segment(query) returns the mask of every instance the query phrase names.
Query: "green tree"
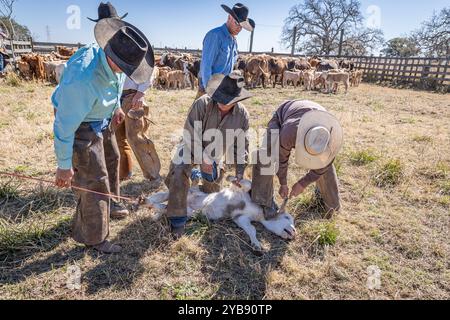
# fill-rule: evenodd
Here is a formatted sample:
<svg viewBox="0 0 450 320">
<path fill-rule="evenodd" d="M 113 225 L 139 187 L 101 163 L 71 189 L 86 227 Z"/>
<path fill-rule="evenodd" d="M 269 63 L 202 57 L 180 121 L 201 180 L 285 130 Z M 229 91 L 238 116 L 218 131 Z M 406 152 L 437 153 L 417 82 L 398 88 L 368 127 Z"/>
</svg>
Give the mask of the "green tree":
<svg viewBox="0 0 450 320">
<path fill-rule="evenodd" d="M 421 50 L 417 47 L 415 42 L 412 39 L 404 37 L 398 37 L 390 40 L 386 42 L 385 47 L 382 51 L 383 54 L 389 57 L 400 57 L 404 58 L 408 57 L 417 56 Z"/>
<path fill-rule="evenodd" d="M 11 21 L 14 28 L 15 35 L 15 39 L 27 39 L 31 38 L 31 33 L 27 26 L 19 24 L 18 22 L 13 19 Z M 9 19 L 5 17 L 0 17 L 0 26 L 4 25 L 4 27 L 6 27 L 7 34 L 12 35 L 12 32 L 10 24 Z"/>
</svg>

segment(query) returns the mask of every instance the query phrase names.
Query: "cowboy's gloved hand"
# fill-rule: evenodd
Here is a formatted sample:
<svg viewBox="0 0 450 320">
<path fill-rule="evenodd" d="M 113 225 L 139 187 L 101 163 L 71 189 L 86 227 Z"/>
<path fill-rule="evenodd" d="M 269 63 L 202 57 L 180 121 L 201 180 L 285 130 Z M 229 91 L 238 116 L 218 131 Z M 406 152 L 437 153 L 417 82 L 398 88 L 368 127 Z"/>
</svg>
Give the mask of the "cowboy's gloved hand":
<svg viewBox="0 0 450 320">
<path fill-rule="evenodd" d="M 115 124 L 119 125 L 123 123 L 125 119 L 125 114 L 122 109 L 123 108 L 120 108 L 116 110 L 114 114 L 113 121 Z"/>
<path fill-rule="evenodd" d="M 202 164 L 201 167 L 201 171 L 204 173 L 212 175 L 214 171 L 213 163 L 208 159 L 204 159 Z"/>
<path fill-rule="evenodd" d="M 291 195 L 290 193 L 290 198 L 294 198 L 298 196 L 304 192 L 305 190 L 305 189 L 298 181 L 292 188 Z"/>
<path fill-rule="evenodd" d="M 279 190 L 279 194 L 281 198 L 285 200 L 286 199 L 289 197 L 289 187 L 286 185 L 282 185 Z"/>
<path fill-rule="evenodd" d="M 74 177 L 74 173 L 73 169 L 65 170 L 58 168 L 56 174 L 55 184 L 60 188 L 67 188 L 71 186 L 73 175 Z"/>
<path fill-rule="evenodd" d="M 139 92 L 139 91 L 133 96 L 132 101 L 132 109 L 136 110 L 137 109 L 141 109 L 144 107 L 145 101 L 145 93 Z"/>
</svg>

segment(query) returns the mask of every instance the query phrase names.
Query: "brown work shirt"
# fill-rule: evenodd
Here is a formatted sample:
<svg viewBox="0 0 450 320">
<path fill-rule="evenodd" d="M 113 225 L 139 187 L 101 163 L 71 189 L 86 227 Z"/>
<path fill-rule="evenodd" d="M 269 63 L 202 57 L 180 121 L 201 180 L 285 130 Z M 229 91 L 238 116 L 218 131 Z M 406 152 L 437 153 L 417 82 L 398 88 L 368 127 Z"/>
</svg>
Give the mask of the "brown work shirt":
<svg viewBox="0 0 450 320">
<path fill-rule="evenodd" d="M 298 126 L 303 115 L 312 110 L 326 111 L 323 107 L 318 104 L 311 101 L 287 101 L 280 106 L 269 123 L 269 130 L 280 130 L 280 148 L 278 177 L 281 185 L 287 185 L 288 164 L 292 151 L 296 146 Z M 326 173 L 330 166 L 319 170 L 312 170 L 304 177 L 299 182 L 304 188 L 317 181 L 320 177 Z"/>
<path fill-rule="evenodd" d="M 248 157 L 249 143 L 246 135 L 249 129 L 249 114 L 243 104 L 239 103 L 226 115 L 223 118 L 217 104 L 209 96 L 205 95 L 194 102 L 191 108 L 185 124 L 185 129 L 189 133 L 191 138 L 190 145 L 186 146 L 190 151 L 192 157 L 195 157 L 190 147 L 210 129 L 216 129 L 220 131 L 223 139 L 222 144 L 222 155 L 226 157 L 226 164 L 236 164 L 236 173 L 243 175 L 248 162 Z M 214 138 L 211 142 L 203 136 L 203 141 L 197 141 L 198 145 L 202 145 L 204 151 L 206 148 L 211 149 L 215 147 L 220 148 L 220 146 Z M 235 137 L 230 136 L 227 139 L 227 130 L 238 130 Z M 195 122 L 201 122 L 201 127 L 196 133 Z M 240 138 L 244 142 L 241 151 L 237 142 Z M 220 161 L 218 155 L 213 154 L 213 160 Z M 229 159 L 227 155 L 233 154 L 234 159 Z M 236 163 L 239 158 L 240 165 Z M 235 150 L 230 150 L 231 147 Z"/>
</svg>

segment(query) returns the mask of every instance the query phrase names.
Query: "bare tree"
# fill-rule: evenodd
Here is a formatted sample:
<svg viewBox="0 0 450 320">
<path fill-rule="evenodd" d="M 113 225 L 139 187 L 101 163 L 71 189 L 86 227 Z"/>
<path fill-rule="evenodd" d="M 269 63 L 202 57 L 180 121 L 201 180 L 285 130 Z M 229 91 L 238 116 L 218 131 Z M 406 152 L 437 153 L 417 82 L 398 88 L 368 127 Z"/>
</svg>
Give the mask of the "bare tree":
<svg viewBox="0 0 450 320">
<path fill-rule="evenodd" d="M 14 10 L 14 6 L 17 1 L 18 0 L 0 0 L 0 16 L 6 17 L 9 22 L 10 28 L 7 29 L 10 29 L 5 31 L 9 31 L 10 35 L 10 37 L 14 39 L 15 35 L 15 31 L 14 26 L 12 21 L 13 19 Z"/>
<path fill-rule="evenodd" d="M 380 46 L 383 40 L 383 34 L 381 30 L 366 28 L 363 23 L 364 19 L 360 9 L 361 5 L 358 0 L 304 0 L 304 2 L 291 8 L 288 18 L 285 21 L 282 37 L 282 42 L 287 45 L 291 43 L 293 36 L 293 31 L 295 26 L 297 27 L 296 42 L 297 43 L 296 50 L 303 53 L 322 55 L 337 54 L 339 47 L 341 31 L 344 30 L 343 52 L 347 54 L 363 54 Z"/>
<path fill-rule="evenodd" d="M 424 22 L 419 30 L 413 32 L 412 37 L 416 43 L 422 50 L 426 56 L 433 57 L 450 57 L 450 7 L 441 10 L 441 13 L 434 13 L 430 20 Z"/>
</svg>

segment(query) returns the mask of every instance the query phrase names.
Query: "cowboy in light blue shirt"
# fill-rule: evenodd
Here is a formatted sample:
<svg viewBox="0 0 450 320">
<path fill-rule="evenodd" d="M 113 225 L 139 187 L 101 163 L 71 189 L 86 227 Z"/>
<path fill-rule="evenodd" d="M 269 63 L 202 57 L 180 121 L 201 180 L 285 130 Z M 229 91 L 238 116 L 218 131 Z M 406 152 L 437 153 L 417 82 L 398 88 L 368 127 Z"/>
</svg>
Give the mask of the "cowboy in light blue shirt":
<svg viewBox="0 0 450 320">
<path fill-rule="evenodd" d="M 120 112 L 120 97 L 126 77 L 123 73 L 115 73 L 109 65 L 104 51 L 95 43 L 79 50 L 68 62 L 59 86 L 56 89 L 52 97 L 52 103 L 57 111 L 54 126 L 55 150 L 59 169 L 68 170 L 72 168 L 72 158 L 75 133 L 83 121 L 90 123 L 93 130 L 99 135 L 108 125 L 113 115 Z"/>
<path fill-rule="evenodd" d="M 238 47 L 236 37 L 242 30 L 242 28 L 252 32 L 255 27 L 255 23 L 252 19 L 248 19 L 248 15 L 249 11 L 247 7 L 239 3 L 232 8 L 222 5 L 222 7 L 229 15 L 227 22 L 221 27 L 214 29 L 207 33 L 203 43 L 203 49 L 200 73 L 199 96 L 205 93 L 208 82 L 213 74 L 221 74 L 228 75 L 232 72 L 238 57 Z"/>
<path fill-rule="evenodd" d="M 73 187 L 78 202 L 72 226 L 72 237 L 76 241 L 103 253 L 117 253 L 121 251 L 120 247 L 107 241 L 109 234 L 109 218 L 124 218 L 129 212 L 119 201 L 120 194 L 119 175 L 119 151 L 112 124 L 120 124 L 126 117 L 121 108 L 120 99 L 127 75 L 138 85 L 148 81 L 152 75 L 154 64 L 154 55 L 150 42 L 140 30 L 128 23 L 117 18 L 103 18 L 98 20 L 94 30 L 97 43 L 81 48 L 68 62 L 60 82 L 51 99 L 55 109 L 54 136 L 55 150 L 58 166 L 56 174 L 56 184 L 60 187 Z M 114 9 L 111 4 L 101 4 L 99 8 L 99 17 L 114 16 Z"/>
</svg>

